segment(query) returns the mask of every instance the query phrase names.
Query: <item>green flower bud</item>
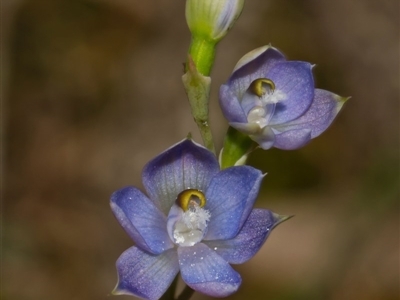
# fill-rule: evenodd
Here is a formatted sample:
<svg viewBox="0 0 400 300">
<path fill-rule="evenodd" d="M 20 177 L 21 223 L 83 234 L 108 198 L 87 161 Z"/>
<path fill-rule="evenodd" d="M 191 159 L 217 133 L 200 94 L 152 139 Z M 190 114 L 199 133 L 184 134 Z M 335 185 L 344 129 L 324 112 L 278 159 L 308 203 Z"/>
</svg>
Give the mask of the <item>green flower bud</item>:
<svg viewBox="0 0 400 300">
<path fill-rule="evenodd" d="M 187 0 L 186 5 L 186 18 L 190 31 L 195 38 L 199 38 L 208 39 L 215 42 L 220 41 L 227 33 L 241 13 L 244 5 L 244 0 Z"/>
</svg>

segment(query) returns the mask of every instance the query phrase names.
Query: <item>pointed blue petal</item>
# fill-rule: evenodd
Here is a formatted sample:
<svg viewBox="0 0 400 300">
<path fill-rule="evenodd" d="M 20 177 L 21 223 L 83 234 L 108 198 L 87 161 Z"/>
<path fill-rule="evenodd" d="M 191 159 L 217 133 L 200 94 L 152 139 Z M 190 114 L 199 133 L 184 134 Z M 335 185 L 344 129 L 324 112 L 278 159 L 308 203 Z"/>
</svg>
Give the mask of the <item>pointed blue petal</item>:
<svg viewBox="0 0 400 300">
<path fill-rule="evenodd" d="M 121 225 L 136 244 L 140 248 L 154 254 L 159 254 L 174 246 L 168 235 L 166 225 L 166 218 L 150 200 L 139 190 L 133 187 L 128 187 L 117 191 L 112 195 L 110 205 L 115 216 Z"/>
<path fill-rule="evenodd" d="M 251 213 L 239 233 L 235 238 L 228 240 L 206 241 L 204 243 L 216 252 L 229 263 L 238 264 L 244 263 L 253 257 L 258 251 L 264 243 L 273 228 L 281 221 L 277 216 L 277 215 L 268 210 L 260 209 L 253 209 Z"/>
<path fill-rule="evenodd" d="M 207 202 L 204 208 L 210 212 L 210 219 L 208 227 L 208 231 L 204 239 L 206 240 L 225 239 L 233 238 L 237 234 L 250 213 L 259 191 L 260 185 L 263 177 L 262 173 L 258 170 L 249 166 L 236 166 L 224 170 L 218 173 L 212 180 L 207 190 L 206 195 Z"/>
<path fill-rule="evenodd" d="M 241 277 L 227 262 L 212 250 L 202 243 L 200 243 L 190 247 L 179 247 L 178 252 L 180 268 L 182 277 L 186 284 L 198 292 L 214 297 L 225 297 L 237 291 L 241 283 Z"/>
<path fill-rule="evenodd" d="M 167 215 L 179 193 L 186 189 L 190 188 L 205 191 L 213 175 L 219 171 L 219 165 L 217 160 L 212 152 L 188 139 L 186 139 L 181 142 L 166 150 L 151 161 L 145 166 L 142 175 L 143 184 L 150 198 L 163 213 Z"/>
<path fill-rule="evenodd" d="M 302 115 L 310 106 L 313 100 L 314 94 L 314 82 L 311 69 L 312 65 L 306 62 L 290 61 L 277 63 L 269 72 L 267 78 L 271 79 L 275 84 L 275 92 L 283 94 L 286 98 L 284 100 L 280 100 L 276 105 L 274 114 L 269 124 L 271 125 L 282 124 L 295 119 Z"/>
<path fill-rule="evenodd" d="M 143 251 L 135 247 L 131 247 L 122 254 L 117 261 L 116 265 L 118 274 L 118 283 L 112 294 L 121 295 L 123 294 L 136 296 L 144 299 L 157 300 L 163 295 L 170 285 L 179 271 L 178 257 L 175 249 L 171 249 L 158 256 L 150 255 Z"/>
<path fill-rule="evenodd" d="M 306 145 L 311 139 L 311 130 L 309 129 L 301 129 L 297 130 L 289 130 L 279 134 L 275 134 L 275 141 L 273 146 L 280 149 L 285 150 L 292 150 L 300 148 Z"/>
<path fill-rule="evenodd" d="M 247 122 L 247 118 L 240 104 L 239 100 L 232 89 L 230 89 L 228 85 L 221 85 L 219 93 L 219 100 L 220 106 L 225 118 L 230 122 Z"/>
<path fill-rule="evenodd" d="M 310 108 L 306 111 L 304 115 L 290 122 L 280 125 L 273 127 L 280 131 L 284 131 L 297 129 L 309 129 L 311 132 L 311 138 L 315 138 L 327 129 L 337 115 L 340 110 L 347 99 L 339 96 L 328 91 L 319 89 L 315 89 L 315 93 L 313 102 Z"/>
</svg>

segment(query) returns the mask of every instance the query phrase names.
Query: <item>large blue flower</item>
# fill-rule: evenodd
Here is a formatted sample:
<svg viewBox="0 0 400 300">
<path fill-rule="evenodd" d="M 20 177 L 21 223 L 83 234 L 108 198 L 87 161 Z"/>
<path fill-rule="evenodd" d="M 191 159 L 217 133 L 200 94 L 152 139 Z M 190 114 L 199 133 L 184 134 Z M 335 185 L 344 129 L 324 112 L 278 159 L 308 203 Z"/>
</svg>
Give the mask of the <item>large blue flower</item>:
<svg viewBox="0 0 400 300">
<path fill-rule="evenodd" d="M 241 283 L 241 276 L 229 265 L 242 263 L 252 258 L 262 245 L 271 231 L 283 218 L 267 210 L 252 208 L 258 194 L 263 175 L 260 171 L 249 166 L 232 167 L 221 171 L 215 157 L 211 152 L 189 140 L 185 140 L 163 152 L 144 167 L 142 177 L 147 196 L 135 187 L 127 187 L 117 191 L 111 196 L 111 207 L 114 214 L 124 229 L 134 241 L 136 246 L 130 248 L 121 255 L 116 263 L 119 279 L 114 293 L 134 295 L 146 299 L 159 299 L 167 289 L 179 271 L 186 284 L 195 290 L 214 297 L 224 297 L 236 291 Z"/>
<path fill-rule="evenodd" d="M 254 50 L 247 54 L 238 62 L 226 84 L 222 85 L 220 89 L 220 104 L 223 112 L 232 127 L 248 135 L 264 149 L 274 147 L 287 150 L 296 149 L 303 146 L 326 130 L 336 116 L 346 99 L 327 91 L 319 89 L 314 89 L 314 83 L 311 63 L 296 61 L 287 61 L 282 53 L 270 46 L 265 46 Z"/>
</svg>

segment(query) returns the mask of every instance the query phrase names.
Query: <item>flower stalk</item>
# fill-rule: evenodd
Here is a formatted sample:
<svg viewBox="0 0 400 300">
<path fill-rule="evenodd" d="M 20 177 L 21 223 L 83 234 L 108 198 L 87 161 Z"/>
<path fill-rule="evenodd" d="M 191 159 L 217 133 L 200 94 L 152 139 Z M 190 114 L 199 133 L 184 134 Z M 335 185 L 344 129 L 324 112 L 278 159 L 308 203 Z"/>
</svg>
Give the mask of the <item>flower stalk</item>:
<svg viewBox="0 0 400 300">
<path fill-rule="evenodd" d="M 209 106 L 209 95 L 211 80 L 208 76 L 210 75 L 215 58 L 216 46 L 221 39 L 226 35 L 242 12 L 244 0 L 187 0 L 185 13 L 188 26 L 191 32 L 192 37 L 188 53 L 188 59 L 185 66 L 186 73 L 183 77 L 184 86 L 190 102 L 192 114 L 201 134 L 204 143 L 207 148 L 215 154 L 215 150 L 212 135 L 209 124 L 208 110 Z"/>
<path fill-rule="evenodd" d="M 179 275 L 179 273 L 175 278 L 170 286 L 160 299 L 161 300 L 174 300 L 175 298 L 176 289 L 178 281 Z"/>
<path fill-rule="evenodd" d="M 189 300 L 194 293 L 195 291 L 191 288 L 189 286 L 185 285 L 185 287 L 181 294 L 180 294 L 176 300 Z"/>
<path fill-rule="evenodd" d="M 256 143 L 251 140 L 249 136 L 242 133 L 230 126 L 225 137 L 223 149 L 221 150 L 220 157 L 220 161 L 221 169 L 225 169 L 232 166 L 243 165 L 246 163 L 248 156 L 256 147 Z"/>
<path fill-rule="evenodd" d="M 182 80 L 188 97 L 191 108 L 191 112 L 194 119 L 198 127 L 204 143 L 205 147 L 215 154 L 215 149 L 213 141 L 212 133 L 209 124 L 209 99 L 211 82 L 211 78 L 202 75 L 198 71 L 194 62 L 189 55 L 187 66 L 187 72 L 182 76 Z"/>
<path fill-rule="evenodd" d="M 189 48 L 189 54 L 197 69 L 199 73 L 205 76 L 209 76 L 214 62 L 217 42 L 213 41 L 214 40 L 207 39 L 200 37 L 193 37 Z M 188 58 L 186 65 L 186 71 L 188 71 L 191 62 Z"/>
</svg>

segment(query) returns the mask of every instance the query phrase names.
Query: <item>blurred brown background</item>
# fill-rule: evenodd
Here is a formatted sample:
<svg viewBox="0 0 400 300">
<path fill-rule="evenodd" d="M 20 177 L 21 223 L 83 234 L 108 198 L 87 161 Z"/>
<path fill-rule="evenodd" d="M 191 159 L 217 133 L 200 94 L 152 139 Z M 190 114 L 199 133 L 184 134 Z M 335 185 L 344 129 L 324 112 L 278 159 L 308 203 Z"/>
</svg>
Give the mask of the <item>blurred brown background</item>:
<svg viewBox="0 0 400 300">
<path fill-rule="evenodd" d="M 3 161 L 2 248 L 2 300 L 68 300 L 113 299 L 110 293 L 116 282 L 115 260 L 132 242 L 113 217 L 109 208 L 109 196 L 114 190 L 127 185 L 141 186 L 140 170 L 148 160 L 192 132 L 196 140 L 201 141 L 192 119 L 180 79 L 190 37 L 184 18 L 184 1 L 98 0 L 2 0 L 2 7 L 2 118 Z M 396 0 L 325 0 L 247 0 L 240 20 L 219 46 L 213 73 L 211 120 L 218 148 L 227 127 L 217 105 L 217 89 L 227 78 L 238 59 L 252 49 L 270 43 L 287 54 L 289 59 L 309 61 L 316 64 L 315 73 L 317 86 L 352 98 L 329 130 L 301 150 L 289 152 L 276 150 L 256 151 L 249 163 L 268 173 L 257 206 L 297 216 L 278 227 L 254 259 L 237 267 L 244 279 L 240 291 L 228 299 L 310 300 L 341 299 L 391 300 L 399 298 L 399 6 Z M 196 294 L 195 299 L 209 299 Z M 117 299 L 132 299 L 121 295 Z"/>
</svg>

